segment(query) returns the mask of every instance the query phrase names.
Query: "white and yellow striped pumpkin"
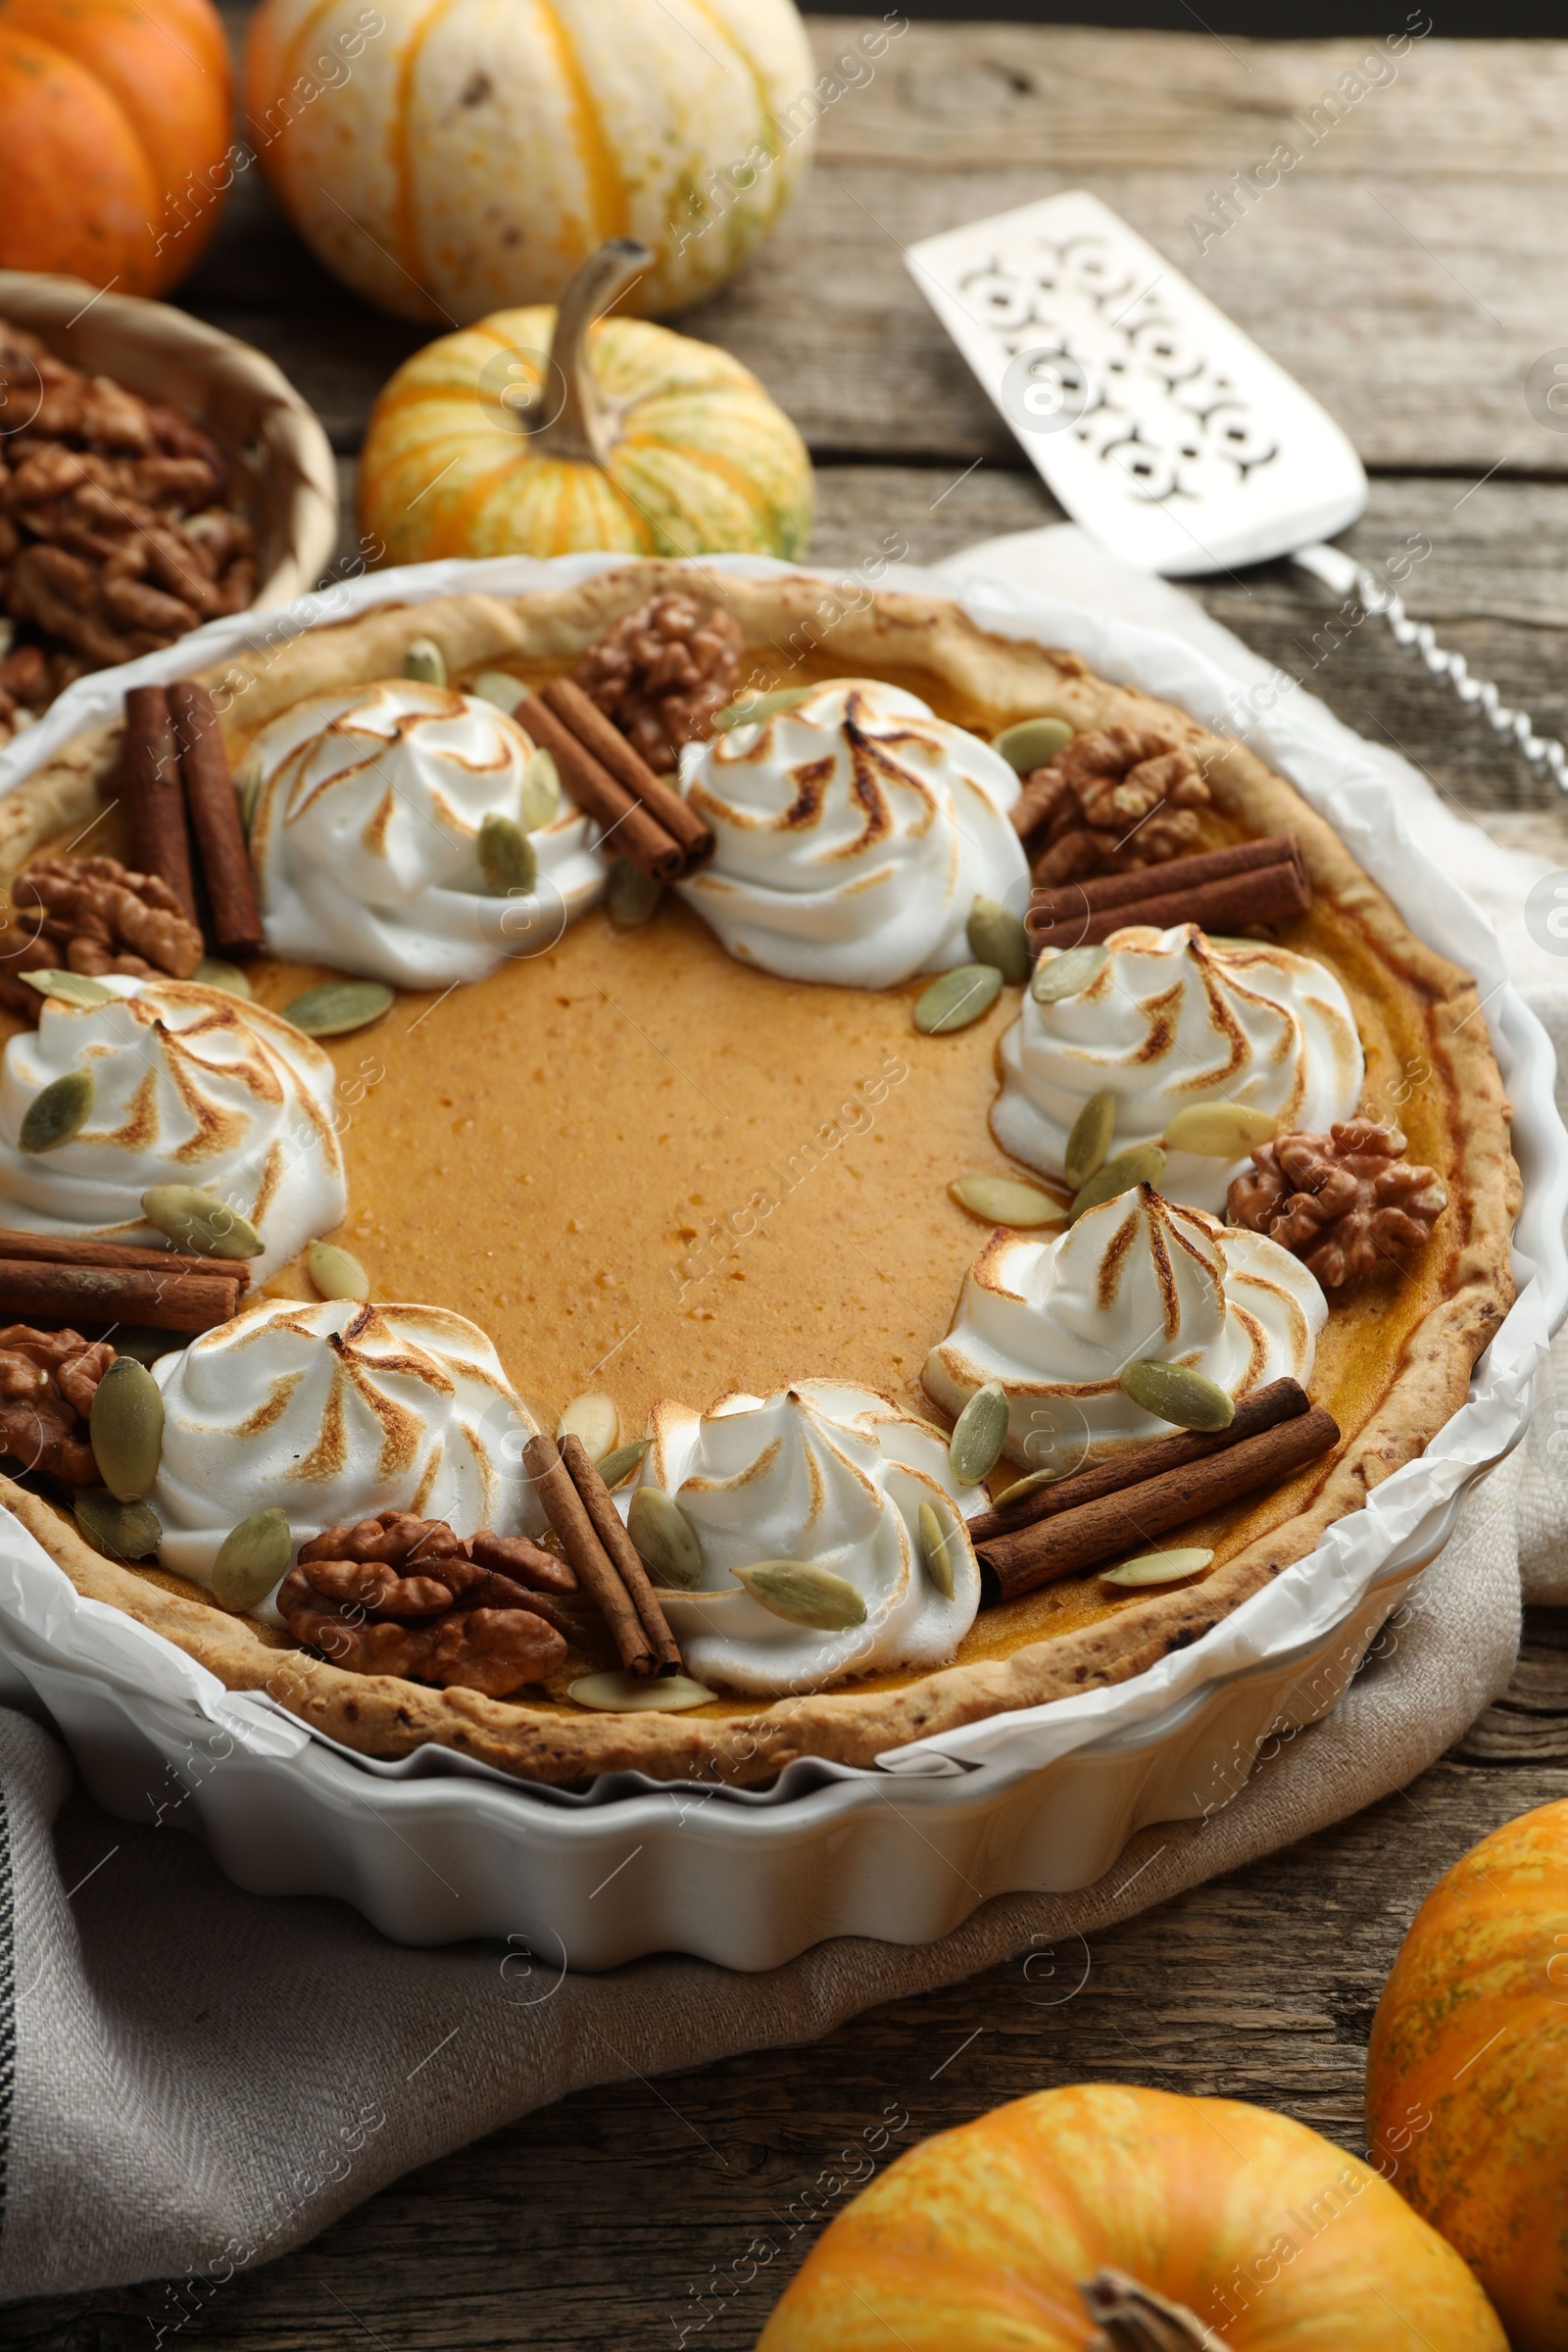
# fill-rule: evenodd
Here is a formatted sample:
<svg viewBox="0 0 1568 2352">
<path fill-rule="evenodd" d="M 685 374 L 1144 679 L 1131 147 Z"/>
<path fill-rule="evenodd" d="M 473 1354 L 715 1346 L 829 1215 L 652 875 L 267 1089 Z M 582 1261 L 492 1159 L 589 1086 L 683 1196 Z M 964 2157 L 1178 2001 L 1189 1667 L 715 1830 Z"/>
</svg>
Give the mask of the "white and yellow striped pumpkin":
<svg viewBox="0 0 1568 2352">
<path fill-rule="evenodd" d="M 620 240 L 603 247 L 569 287 L 559 312 L 542 307 L 505 311 L 428 345 L 396 371 L 377 399 L 361 457 L 359 490 L 361 528 L 385 564 L 518 553 L 547 557 L 591 549 L 677 556 L 742 551 L 793 558 L 804 553 L 812 514 L 812 469 L 801 436 L 748 369 L 724 351 L 649 322 L 602 316 L 646 257 L 641 248 Z"/>
<path fill-rule="evenodd" d="M 591 253 L 609 239 L 634 236 L 656 257 L 631 306 L 655 314 L 690 305 L 729 275 L 779 215 L 810 150 L 815 69 L 794 0 L 261 0 L 246 36 L 245 102 L 252 141 L 279 204 L 322 262 L 364 297 L 411 318 L 469 321 L 497 308 L 556 299 Z"/>
</svg>

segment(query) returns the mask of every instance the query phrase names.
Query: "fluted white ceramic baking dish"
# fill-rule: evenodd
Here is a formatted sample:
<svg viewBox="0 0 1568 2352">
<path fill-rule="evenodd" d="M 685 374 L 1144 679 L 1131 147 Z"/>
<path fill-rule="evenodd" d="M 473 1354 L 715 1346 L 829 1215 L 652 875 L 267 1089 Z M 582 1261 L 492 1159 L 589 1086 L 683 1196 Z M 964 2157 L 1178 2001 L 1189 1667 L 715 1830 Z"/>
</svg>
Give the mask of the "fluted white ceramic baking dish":
<svg viewBox="0 0 1568 2352">
<path fill-rule="evenodd" d="M 71 1746 L 93 1793 L 119 1815 L 197 1831 L 234 1880 L 261 1893 L 327 1892 L 352 1901 L 391 1937 L 419 1944 L 496 1936 L 526 1954 L 542 1998 L 564 1968 L 598 1970 L 651 1951 L 678 1949 L 742 1969 L 765 1969 L 835 1934 L 922 1942 L 949 1931 L 991 1894 L 1026 1887 L 1062 1891 L 1092 1883 L 1145 1823 L 1201 1817 L 1241 1788 L 1269 1730 L 1313 1722 L 1336 1704 L 1386 1617 L 1447 1540 L 1464 1490 L 1523 1436 L 1540 1350 L 1568 1310 L 1568 1140 L 1552 1102 L 1553 1055 L 1544 1030 L 1506 981 L 1495 937 L 1466 897 L 1402 832 L 1385 766 L 1304 694 L 1251 737 L 1328 817 L 1420 933 L 1476 973 L 1513 1110 L 1526 1198 L 1515 1243 L 1521 1297 L 1477 1369 L 1469 1402 L 1427 1447 L 1299 1562 L 1204 1638 L 1128 1684 L 984 1722 L 888 1755 L 874 1772 L 801 1761 L 766 1792 L 662 1788 L 630 1773 L 606 1777 L 585 1793 L 526 1787 L 439 1748 L 381 1765 L 320 1740 L 263 1697 L 230 1694 L 191 1659 L 114 1610 L 81 1598 L 17 1524 L 0 1513 L 0 1696 L 47 1713 Z M 125 683 L 198 670 L 279 626 L 316 627 L 387 600 L 414 601 L 466 586 L 512 595 L 580 577 L 612 558 L 436 564 L 377 575 L 305 599 L 266 624 L 238 615 L 130 666 L 80 681 L 0 762 L 1 791 L 75 734 L 117 711 Z M 956 596 L 982 626 L 1081 652 L 1102 673 L 1130 678 L 1215 725 L 1234 724 L 1235 682 L 1211 656 L 1168 635 L 1001 586 L 890 570 L 886 585 Z M 760 573 L 788 567 L 733 558 L 724 564 Z"/>
</svg>

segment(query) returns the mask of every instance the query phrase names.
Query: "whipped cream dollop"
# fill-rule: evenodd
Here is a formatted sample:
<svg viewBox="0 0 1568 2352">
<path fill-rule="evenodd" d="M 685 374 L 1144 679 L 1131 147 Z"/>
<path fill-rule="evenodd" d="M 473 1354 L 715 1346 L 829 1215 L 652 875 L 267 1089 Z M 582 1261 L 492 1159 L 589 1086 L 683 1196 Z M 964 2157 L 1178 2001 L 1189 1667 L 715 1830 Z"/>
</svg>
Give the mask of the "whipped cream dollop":
<svg viewBox="0 0 1568 2352">
<path fill-rule="evenodd" d="M 715 855 L 679 887 L 737 959 L 784 977 L 877 989 L 972 960 L 964 931 L 977 895 L 1004 903 L 1022 916 L 1029 893 L 1027 860 L 1007 815 L 1021 788 L 1017 774 L 990 745 L 935 715 L 917 696 L 879 681 L 844 680 L 822 684 L 795 707 L 684 749 L 680 778 L 689 804 L 714 828 Z"/>
<path fill-rule="evenodd" d="M 952 1475 L 945 1440 L 876 1391 L 807 1380 L 765 1398 L 738 1393 L 723 1396 L 704 1415 L 667 1400 L 655 1404 L 652 1443 L 637 1483 L 659 1487 L 674 1498 L 697 1534 L 704 1565 L 699 1588 L 689 1593 L 660 1588 L 661 1599 L 691 1676 L 758 1696 L 819 1690 L 854 1676 L 898 1668 L 934 1668 L 951 1660 L 979 1604 L 978 1571 L 961 1521 L 987 1503 L 983 1490 L 960 1488 Z M 840 1630 L 820 1630 L 775 1615 L 736 1582 L 734 1571 L 773 1559 L 811 1563 L 854 1586 L 865 1605 L 864 1621 Z M 921 1502 L 930 1502 L 947 1534 L 954 1592 L 946 1597 L 923 1565 L 918 1521 Z M 629 1491 L 615 1496 L 624 1513 L 631 1506 Z"/>
<path fill-rule="evenodd" d="M 1201 1211 L 1174 1205 L 1146 1184 L 1087 1211 L 1059 1237 L 1043 1240 L 998 1232 L 966 1277 L 953 1328 L 925 1361 L 923 1383 L 930 1396 L 955 1417 L 979 1387 L 999 1381 L 1010 1407 L 1006 1452 L 1026 1468 L 1069 1472 L 1085 1459 L 1171 1433 L 1168 1425 L 1137 1406 L 1116 1384 L 1127 1364 L 1147 1360 L 1190 1366 L 1218 1384 L 1235 1400 L 1287 1374 L 1306 1386 L 1328 1303 L 1313 1274 L 1285 1249 L 1257 1234 L 1222 1226 Z"/>
<path fill-rule="evenodd" d="M 236 1524 L 264 1507 L 282 1506 L 297 1545 L 332 1526 L 394 1508 L 448 1522 L 457 1534 L 542 1532 L 543 1518 L 520 1460 L 532 1427 L 485 1332 L 456 1313 L 428 1305 L 266 1300 L 154 1364 L 166 1406 L 162 1454 L 151 1501 L 165 1530 L 159 1559 L 174 1572 L 210 1588 L 218 1549 Z"/>
<path fill-rule="evenodd" d="M 990 1117 L 993 1133 L 1006 1152 L 1052 1177 L 1063 1178 L 1066 1140 L 1087 1100 L 1104 1090 L 1117 1099 L 1111 1153 L 1159 1139 L 1175 1113 L 1193 1104 L 1232 1103 L 1275 1116 L 1281 1134 L 1297 1128 L 1319 1132 L 1353 1114 L 1363 1083 L 1363 1055 L 1351 1009 L 1338 978 L 1318 961 L 1273 944 L 1211 940 L 1190 922 L 1162 931 L 1139 925 L 1111 934 L 1106 961 L 1091 984 L 1075 995 L 1043 1005 L 1026 990 L 1019 1018 L 1001 1040 L 1004 1086 Z M 1250 1161 L 1245 1150 L 1233 1162 L 1185 1152 L 1169 1152 L 1160 1185 L 1165 1198 L 1215 1211 L 1223 1208 L 1229 1183 Z"/>
<path fill-rule="evenodd" d="M 180 1183 L 217 1196 L 258 1228 L 266 1252 L 249 1263 L 253 1281 L 263 1281 L 309 1241 L 333 1229 L 345 1214 L 347 1195 L 334 1107 L 335 1067 L 324 1051 L 279 1016 L 227 993 L 187 982 L 108 977 L 112 1001 L 88 1007 L 45 998 L 37 1029 L 12 1037 L 0 1061 L 0 1224 L 42 1234 L 89 1236 L 164 1249 L 168 1241 L 141 1216 L 141 1196 L 153 1186 Z M 44 1152 L 23 1153 L 19 1139 L 28 1106 L 46 1087 L 73 1071 L 90 1074 L 94 1091 L 87 1118 L 71 1140 Z"/>
<path fill-rule="evenodd" d="M 541 953 L 599 896 L 607 869 L 590 841 L 588 821 L 564 795 L 552 820 L 529 834 L 538 862 L 538 887 L 524 898 L 487 896 L 477 855 L 480 827 L 491 813 L 524 821 L 523 781 L 534 747 L 516 720 L 478 697 L 405 679 L 391 679 L 305 700 L 264 729 L 251 752 L 261 779 L 250 833 L 270 952 L 416 989 L 477 980 L 509 957 Z"/>
</svg>

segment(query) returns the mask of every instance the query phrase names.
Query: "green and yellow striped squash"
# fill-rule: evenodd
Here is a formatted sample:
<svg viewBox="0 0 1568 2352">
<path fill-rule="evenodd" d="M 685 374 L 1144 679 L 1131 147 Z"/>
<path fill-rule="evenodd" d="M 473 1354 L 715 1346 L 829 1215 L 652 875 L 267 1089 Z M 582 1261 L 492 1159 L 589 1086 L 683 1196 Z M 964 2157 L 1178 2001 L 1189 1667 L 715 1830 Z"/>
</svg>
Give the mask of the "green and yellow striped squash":
<svg viewBox="0 0 1568 2352">
<path fill-rule="evenodd" d="M 428 345 L 395 372 L 376 402 L 362 456 L 359 492 L 361 528 L 382 564 L 520 553 L 544 558 L 590 549 L 670 557 L 743 551 L 795 559 L 805 551 L 814 502 L 809 458 L 794 426 L 741 363 L 714 347 L 641 320 L 601 317 L 620 281 L 637 270 L 639 248 L 623 242 L 604 247 L 568 289 L 560 315 L 546 306 L 505 311 Z"/>
</svg>

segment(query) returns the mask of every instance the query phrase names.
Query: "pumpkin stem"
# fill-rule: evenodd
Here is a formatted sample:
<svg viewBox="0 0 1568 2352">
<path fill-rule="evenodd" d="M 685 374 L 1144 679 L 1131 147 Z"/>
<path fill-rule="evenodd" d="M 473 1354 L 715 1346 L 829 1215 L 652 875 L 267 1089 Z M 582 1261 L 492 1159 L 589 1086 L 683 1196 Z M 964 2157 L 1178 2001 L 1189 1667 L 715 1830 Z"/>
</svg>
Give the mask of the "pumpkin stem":
<svg viewBox="0 0 1568 2352">
<path fill-rule="evenodd" d="M 1228 2352 L 1223 2340 L 1186 2308 L 1160 2297 L 1124 2273 L 1106 2267 L 1078 2288 L 1090 2318 L 1098 2323 L 1099 2332 L 1092 2338 L 1087 2352 Z"/>
<path fill-rule="evenodd" d="M 566 288 L 560 303 L 551 350 L 552 375 L 560 368 L 563 399 L 559 413 L 533 436 L 536 449 L 550 457 L 607 467 L 615 437 L 614 423 L 594 383 L 587 357 L 588 331 L 655 259 L 652 251 L 634 239 L 618 238 L 606 242 L 589 258 Z"/>
</svg>

